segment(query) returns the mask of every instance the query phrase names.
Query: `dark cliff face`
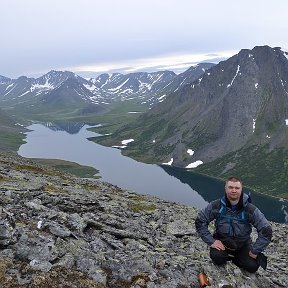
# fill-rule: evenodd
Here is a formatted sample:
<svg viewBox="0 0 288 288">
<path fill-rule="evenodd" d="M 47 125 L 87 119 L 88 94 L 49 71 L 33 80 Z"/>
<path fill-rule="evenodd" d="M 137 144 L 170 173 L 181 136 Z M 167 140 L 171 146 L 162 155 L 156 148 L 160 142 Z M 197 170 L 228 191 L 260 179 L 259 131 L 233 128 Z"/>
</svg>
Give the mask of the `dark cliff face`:
<svg viewBox="0 0 288 288">
<path fill-rule="evenodd" d="M 200 146 L 195 148 L 196 152 L 194 156 L 202 158 L 204 162 L 213 160 L 227 154 L 227 152 L 235 151 L 247 144 L 251 141 L 258 144 L 272 143 L 269 139 L 273 139 L 273 146 L 277 142 L 280 146 L 282 135 L 278 132 L 286 128 L 285 120 L 288 115 L 287 111 L 288 103 L 287 91 L 288 71 L 288 62 L 281 51 L 267 47 L 256 47 L 252 50 L 243 50 L 237 55 L 211 69 L 210 79 L 203 78 L 196 91 L 190 94 L 193 100 L 188 101 L 189 105 L 198 107 L 196 112 L 192 114 L 191 121 L 189 120 L 191 126 L 197 127 L 196 137 L 202 137 L 201 132 L 205 131 L 204 135 L 206 144 L 204 146 L 202 141 Z M 192 141 L 196 139 L 191 133 Z M 198 149 L 200 149 L 197 156 Z"/>
</svg>

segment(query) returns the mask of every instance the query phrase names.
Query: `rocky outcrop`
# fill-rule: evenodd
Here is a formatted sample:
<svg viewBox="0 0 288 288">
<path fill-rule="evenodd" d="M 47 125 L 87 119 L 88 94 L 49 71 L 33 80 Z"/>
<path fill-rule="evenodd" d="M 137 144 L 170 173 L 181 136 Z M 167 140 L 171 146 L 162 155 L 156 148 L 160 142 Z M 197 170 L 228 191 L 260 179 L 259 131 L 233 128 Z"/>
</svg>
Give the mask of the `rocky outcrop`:
<svg viewBox="0 0 288 288">
<path fill-rule="evenodd" d="M 266 253 L 269 258 L 267 270 L 259 269 L 257 273 L 250 274 L 229 263 L 224 267 L 215 267 L 209 259 L 209 248 L 197 237 L 194 226 L 194 220 L 197 212 L 195 208 L 161 200 L 150 196 L 136 194 L 98 180 L 78 178 L 34 163 L 22 158 L 0 153 L 0 287 L 114 287 L 143 287 L 152 288 L 199 287 L 197 275 L 204 270 L 209 278 L 211 287 L 252 287 L 287 287 L 288 283 L 286 234 L 288 225 L 272 223 L 274 232 L 273 240 Z"/>
</svg>

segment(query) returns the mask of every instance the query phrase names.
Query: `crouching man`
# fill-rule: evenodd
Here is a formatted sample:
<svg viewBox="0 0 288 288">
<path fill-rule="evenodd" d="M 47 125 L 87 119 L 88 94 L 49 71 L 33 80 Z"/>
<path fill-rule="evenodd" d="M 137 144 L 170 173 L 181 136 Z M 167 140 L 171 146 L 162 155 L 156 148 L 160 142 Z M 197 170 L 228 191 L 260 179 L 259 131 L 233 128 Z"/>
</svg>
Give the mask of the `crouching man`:
<svg viewBox="0 0 288 288">
<path fill-rule="evenodd" d="M 271 241 L 272 235 L 272 230 L 271 226 L 265 217 L 255 205 L 251 204 L 250 197 L 246 194 L 242 192 L 242 184 L 241 180 L 235 177 L 231 177 L 227 179 L 225 186 L 225 195 L 220 199 L 211 202 L 207 206 L 199 212 L 195 221 L 196 231 L 202 239 L 210 248 L 210 256 L 215 265 L 223 265 L 229 260 L 239 267 L 251 273 L 255 273 L 261 265 L 266 270 L 267 262 L 267 257 L 262 253 Z M 256 227 L 259 236 L 253 244 L 250 236 L 252 231 L 252 226 Z M 208 229 L 208 224 L 215 219 L 215 230 L 213 236 Z"/>
</svg>

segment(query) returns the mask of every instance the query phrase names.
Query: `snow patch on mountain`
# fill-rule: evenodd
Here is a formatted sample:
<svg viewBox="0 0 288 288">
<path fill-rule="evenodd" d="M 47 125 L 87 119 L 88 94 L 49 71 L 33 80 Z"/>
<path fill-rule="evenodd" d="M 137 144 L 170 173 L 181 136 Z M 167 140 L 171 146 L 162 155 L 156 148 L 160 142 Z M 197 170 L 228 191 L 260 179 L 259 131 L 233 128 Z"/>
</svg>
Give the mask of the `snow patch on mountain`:
<svg viewBox="0 0 288 288">
<path fill-rule="evenodd" d="M 43 90 L 41 91 L 47 90 L 51 90 L 55 88 L 54 85 L 50 84 L 47 79 L 46 83 L 42 84 L 36 83 L 31 86 L 30 91 L 31 92 L 35 91 L 36 90 Z"/>
<path fill-rule="evenodd" d="M 135 140 L 133 139 L 126 139 L 128 140 L 123 140 L 122 139 L 121 144 L 126 145 L 129 143 L 133 142 Z"/>
<path fill-rule="evenodd" d="M 156 99 L 160 102 L 163 102 L 165 100 L 166 96 L 166 94 L 163 95 Z"/>
<path fill-rule="evenodd" d="M 256 119 L 253 119 L 253 125 L 252 123 L 253 130 L 253 134 L 255 131 Z"/>
<path fill-rule="evenodd" d="M 200 165 L 204 163 L 202 162 L 204 161 L 198 160 L 196 161 L 192 163 L 191 163 L 184 168 L 190 169 L 188 168 L 195 168 Z"/>
<path fill-rule="evenodd" d="M 187 152 L 191 157 L 193 155 L 195 151 L 191 150 L 193 149 L 188 149 Z"/>
<path fill-rule="evenodd" d="M 8 85 L 5 90 L 5 91 L 9 89 L 11 87 L 13 87 L 14 83 L 13 83 L 9 85 Z"/>
<path fill-rule="evenodd" d="M 240 67 L 238 64 L 236 74 L 234 76 L 231 82 L 229 82 L 231 83 L 227 85 L 227 89 L 228 88 L 233 85 L 233 83 L 239 72 L 240 68 Z"/>
<path fill-rule="evenodd" d="M 91 85 L 87 84 L 83 84 L 84 87 L 88 90 L 92 92 L 92 93 L 98 90 L 98 88 L 93 84 Z"/>
<path fill-rule="evenodd" d="M 163 163 L 161 164 L 166 165 L 170 165 L 171 166 L 174 160 L 172 157 L 169 162 Z"/>
<path fill-rule="evenodd" d="M 108 89 L 109 91 L 113 91 L 114 92 L 120 90 L 122 86 L 123 87 L 129 80 L 127 77 L 126 81 L 125 81 L 118 86 L 117 87 Z"/>
</svg>

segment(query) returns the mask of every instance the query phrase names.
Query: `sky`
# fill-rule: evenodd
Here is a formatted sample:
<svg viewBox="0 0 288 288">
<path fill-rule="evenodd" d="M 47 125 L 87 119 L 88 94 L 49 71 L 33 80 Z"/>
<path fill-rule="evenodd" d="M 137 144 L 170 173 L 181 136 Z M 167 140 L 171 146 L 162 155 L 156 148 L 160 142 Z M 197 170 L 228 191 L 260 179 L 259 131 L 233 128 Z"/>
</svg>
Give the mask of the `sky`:
<svg viewBox="0 0 288 288">
<path fill-rule="evenodd" d="M 1 0 L 0 12 L 1 41 L 0 48 L 0 75 L 15 79 L 22 76 L 38 78 L 52 70 L 63 71 L 71 71 L 82 77 L 95 77 L 102 73 L 112 73 L 117 72 L 125 74 L 141 71 L 154 72 L 161 70 L 170 70 L 179 73 L 200 62 L 208 62 L 217 63 L 236 54 L 242 49 L 251 49 L 256 46 L 268 45 L 272 47 L 280 47 L 284 50 L 288 50 L 288 23 L 287 18 L 288 0 L 243 0 L 239 1 L 227 0 L 112 0 Z"/>
</svg>

